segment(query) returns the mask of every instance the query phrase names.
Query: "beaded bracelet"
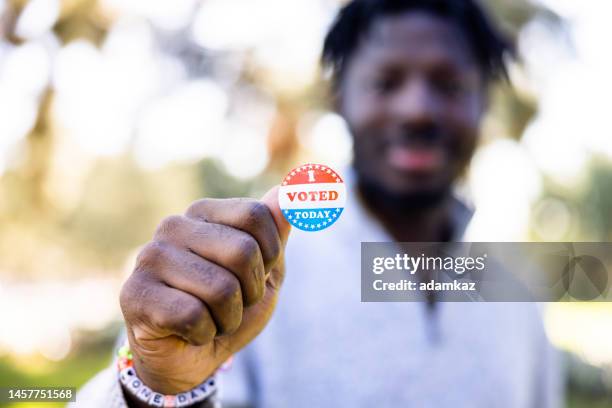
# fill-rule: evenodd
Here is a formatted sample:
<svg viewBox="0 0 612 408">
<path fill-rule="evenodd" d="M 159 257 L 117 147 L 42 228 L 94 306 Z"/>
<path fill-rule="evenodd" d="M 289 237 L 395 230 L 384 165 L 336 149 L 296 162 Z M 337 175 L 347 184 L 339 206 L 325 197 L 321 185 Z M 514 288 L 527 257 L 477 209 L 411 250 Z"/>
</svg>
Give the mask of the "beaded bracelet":
<svg viewBox="0 0 612 408">
<path fill-rule="evenodd" d="M 186 392 L 173 395 L 165 395 L 154 391 L 145 385 L 137 375 L 133 367 L 133 357 L 127 340 L 124 345 L 120 347 L 117 353 L 117 363 L 120 381 L 129 392 L 141 401 L 153 407 L 167 407 L 171 408 L 188 406 L 203 401 L 212 395 L 217 389 L 217 373 L 221 371 L 227 371 L 231 366 L 233 357 L 229 358 L 214 374 L 199 385 L 192 389 Z"/>
</svg>

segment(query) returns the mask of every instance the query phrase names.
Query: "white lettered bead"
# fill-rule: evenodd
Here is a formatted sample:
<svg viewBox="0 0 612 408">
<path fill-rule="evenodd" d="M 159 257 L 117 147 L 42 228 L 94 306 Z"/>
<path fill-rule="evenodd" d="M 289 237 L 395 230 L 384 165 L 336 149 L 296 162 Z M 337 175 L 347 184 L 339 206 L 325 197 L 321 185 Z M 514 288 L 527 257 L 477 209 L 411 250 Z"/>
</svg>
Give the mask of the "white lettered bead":
<svg viewBox="0 0 612 408">
<path fill-rule="evenodd" d="M 136 396 L 139 399 L 144 402 L 148 402 L 153 392 L 150 388 L 143 384 L 139 389 L 139 390 Z"/>
<path fill-rule="evenodd" d="M 136 396 L 137 395 L 139 390 L 143 385 L 142 381 L 138 378 L 137 377 L 134 377 L 130 378 L 126 385 L 125 385 L 132 394 Z"/>
<path fill-rule="evenodd" d="M 136 375 L 135 370 L 131 367 L 130 367 L 123 369 L 120 373 L 120 381 L 123 385 L 127 386 L 128 382 L 132 379 L 136 377 Z"/>
<path fill-rule="evenodd" d="M 148 399 L 148 404 L 155 407 L 163 407 L 164 405 L 164 395 L 153 391 L 151 396 L 149 400 Z"/>
<path fill-rule="evenodd" d="M 184 392 L 186 393 L 181 393 L 176 395 L 176 407 L 183 407 L 188 406 L 192 404 L 192 400 L 189 392 Z"/>
</svg>

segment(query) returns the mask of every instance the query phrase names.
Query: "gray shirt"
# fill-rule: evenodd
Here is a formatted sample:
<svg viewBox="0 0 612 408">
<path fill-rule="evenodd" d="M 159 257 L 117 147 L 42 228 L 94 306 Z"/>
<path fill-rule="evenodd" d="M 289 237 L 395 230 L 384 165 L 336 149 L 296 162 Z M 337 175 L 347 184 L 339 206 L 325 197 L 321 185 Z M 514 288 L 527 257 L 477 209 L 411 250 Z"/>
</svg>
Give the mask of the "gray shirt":
<svg viewBox="0 0 612 408">
<path fill-rule="evenodd" d="M 432 313 L 424 303 L 361 303 L 360 298 L 360 243 L 392 241 L 392 239 L 359 202 L 353 189 L 349 188 L 347 206 L 340 220 L 329 229 L 318 233 L 293 230 L 286 251 L 287 273 L 275 313 L 267 327 L 252 343 L 236 355 L 233 369 L 221 375 L 220 397 L 224 407 L 245 406 L 272 408 L 339 407 L 533 408 L 561 407 L 562 387 L 556 354 L 546 338 L 538 306 L 532 303 L 439 303 Z M 121 407 L 122 399 L 115 372 L 111 367 L 89 383 L 79 395 L 77 401 L 88 401 L 83 406 L 111 406 L 109 400 Z M 453 212 L 459 241 L 471 214 L 466 207 L 457 202 Z"/>
</svg>

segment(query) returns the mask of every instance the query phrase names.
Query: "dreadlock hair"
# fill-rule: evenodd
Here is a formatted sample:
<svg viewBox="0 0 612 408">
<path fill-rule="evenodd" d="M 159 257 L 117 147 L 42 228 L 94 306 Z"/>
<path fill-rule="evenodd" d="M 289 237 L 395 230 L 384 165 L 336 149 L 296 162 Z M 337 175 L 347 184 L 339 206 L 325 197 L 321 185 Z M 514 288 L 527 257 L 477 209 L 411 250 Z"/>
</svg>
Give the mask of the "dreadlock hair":
<svg viewBox="0 0 612 408">
<path fill-rule="evenodd" d="M 423 11 L 454 23 L 464 35 L 486 82 L 502 78 L 508 79 L 506 56 L 515 57 L 515 50 L 511 41 L 499 31 L 477 0 L 353 0 L 341 9 L 325 39 L 322 57 L 323 67 L 330 71 L 334 88 L 338 87 L 341 83 L 351 58 L 364 38 L 369 34 L 374 22 L 381 18 L 401 14 L 412 11 Z"/>
</svg>

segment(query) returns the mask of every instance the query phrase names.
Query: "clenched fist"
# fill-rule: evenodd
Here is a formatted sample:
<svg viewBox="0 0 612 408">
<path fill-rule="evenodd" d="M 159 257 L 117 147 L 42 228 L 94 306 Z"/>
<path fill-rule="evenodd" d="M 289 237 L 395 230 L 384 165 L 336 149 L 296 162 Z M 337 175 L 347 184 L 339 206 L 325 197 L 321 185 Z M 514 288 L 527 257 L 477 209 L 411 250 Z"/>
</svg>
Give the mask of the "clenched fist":
<svg viewBox="0 0 612 408">
<path fill-rule="evenodd" d="M 278 189 L 274 188 L 260 201 L 245 199 L 206 199 L 195 202 L 184 215 L 167 217 L 159 226 L 152 241 L 139 254 L 134 271 L 123 287 L 120 296 L 121 307 L 126 321 L 129 341 L 134 358 L 134 368 L 145 384 L 160 393 L 175 394 L 193 388 L 211 375 L 225 360 L 252 341 L 268 322 L 273 311 L 284 275 L 283 251 L 290 229 L 278 206 Z"/>
</svg>

